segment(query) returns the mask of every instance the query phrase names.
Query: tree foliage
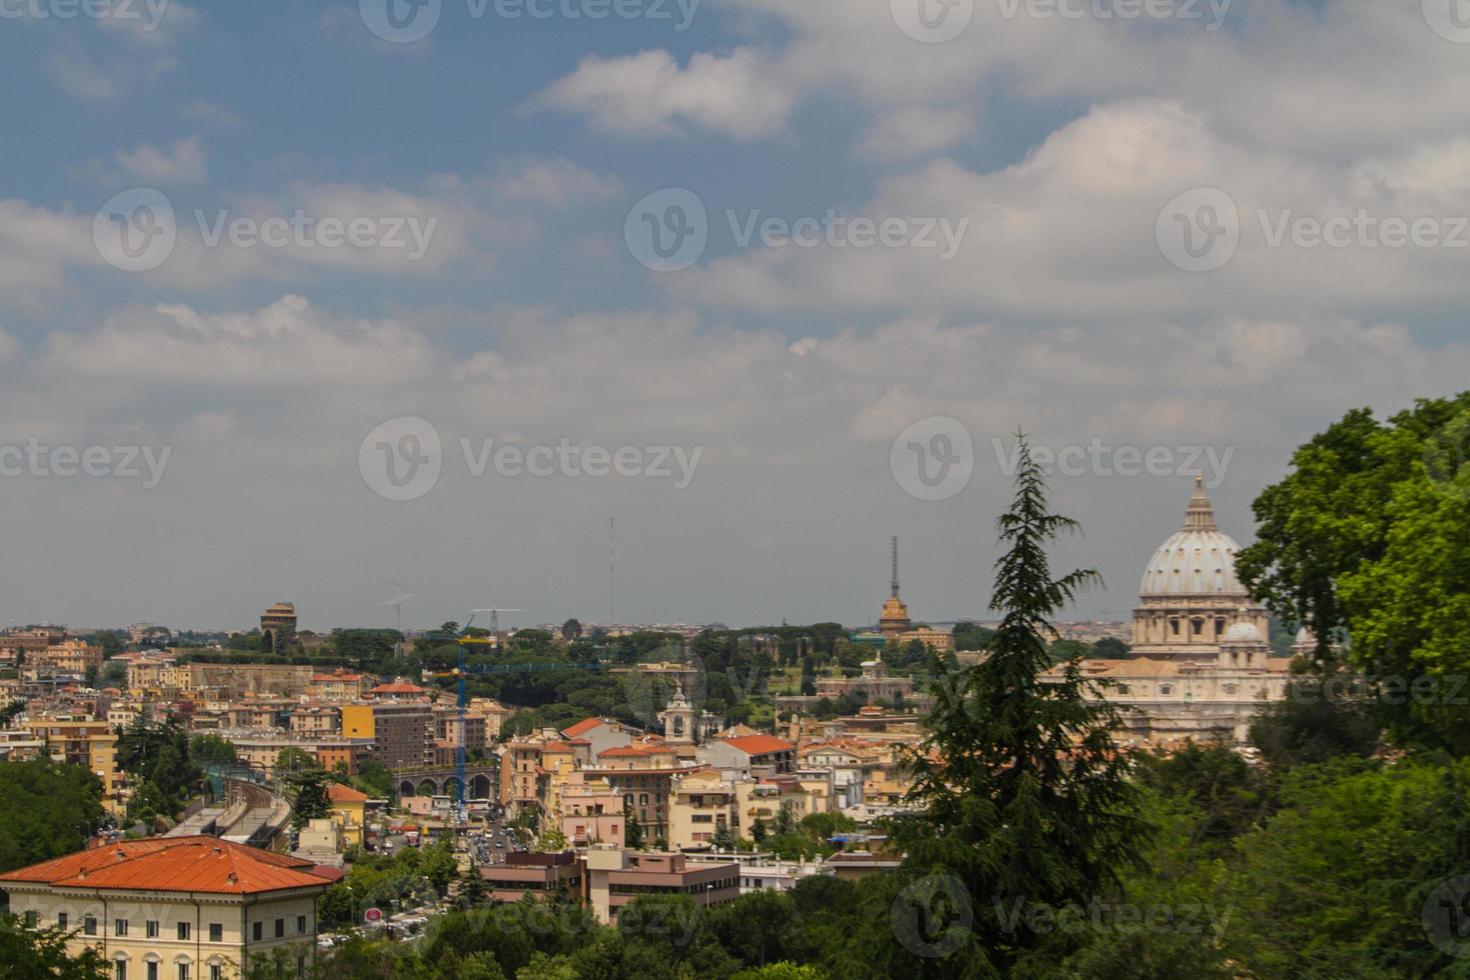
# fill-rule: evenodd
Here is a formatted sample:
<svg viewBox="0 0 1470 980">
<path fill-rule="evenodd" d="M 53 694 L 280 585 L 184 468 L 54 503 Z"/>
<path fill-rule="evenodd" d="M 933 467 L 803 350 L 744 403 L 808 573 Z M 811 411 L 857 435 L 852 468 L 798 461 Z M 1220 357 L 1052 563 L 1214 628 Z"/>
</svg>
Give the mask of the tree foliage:
<svg viewBox="0 0 1470 980">
<path fill-rule="evenodd" d="M 9 871 L 80 850 L 103 822 L 104 812 L 101 804 L 103 788 L 97 776 L 83 767 L 58 764 L 45 759 L 25 762 L 0 762 L 0 872 Z"/>
<path fill-rule="evenodd" d="M 1253 505 L 1259 525 L 1257 541 L 1239 554 L 1238 571 L 1253 593 L 1285 621 L 1308 624 L 1316 638 L 1315 663 L 1323 671 L 1338 666 L 1333 644 L 1345 640 L 1348 663 L 1375 685 L 1393 685 L 1399 695 L 1373 698 L 1382 719 L 1402 742 L 1426 744 L 1459 753 L 1470 747 L 1470 713 L 1465 707 L 1463 679 L 1470 674 L 1470 558 L 1464 543 L 1470 536 L 1470 394 L 1447 399 L 1426 399 L 1380 423 L 1367 409 L 1352 411 L 1294 452 L 1292 472 L 1260 493 Z M 1409 693 L 1416 682 L 1426 683 L 1419 695 Z"/>
<path fill-rule="evenodd" d="M 89 948 L 72 957 L 67 950 L 67 934 L 57 929 L 28 929 L 16 917 L 4 916 L 0 921 L 0 977 L 43 977 L 58 980 L 108 980 L 108 966 L 97 949 Z"/>
</svg>

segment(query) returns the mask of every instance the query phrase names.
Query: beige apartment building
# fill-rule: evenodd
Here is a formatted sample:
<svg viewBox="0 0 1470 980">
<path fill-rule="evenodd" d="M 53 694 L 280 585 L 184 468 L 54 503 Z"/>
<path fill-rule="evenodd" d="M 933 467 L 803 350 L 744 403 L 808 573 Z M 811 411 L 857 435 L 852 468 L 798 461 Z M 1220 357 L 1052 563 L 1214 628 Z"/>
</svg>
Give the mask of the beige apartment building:
<svg viewBox="0 0 1470 980">
<path fill-rule="evenodd" d="M 733 901 L 740 895 L 740 868 L 738 864 L 691 864 L 683 854 L 637 852 L 619 848 L 592 847 L 584 857 L 588 902 L 598 922 L 615 925 L 621 909 L 642 895 L 687 895 L 698 905 L 707 906 Z"/>
<path fill-rule="evenodd" d="M 705 769 L 672 778 L 669 802 L 669 829 L 667 843 L 670 851 L 711 848 L 716 832 L 723 827 L 735 837 L 748 836 L 748 828 L 742 833 L 740 818 L 738 782 L 713 769 Z"/>
<path fill-rule="evenodd" d="M 308 861 L 242 846 L 211 837 L 150 838 L 106 845 L 0 875 L 0 885 L 10 893 L 10 911 L 29 927 L 74 931 L 68 945 L 73 955 L 90 946 L 100 951 L 112 980 L 235 980 L 259 958 L 281 956 L 303 977 L 312 964 L 316 946 L 316 900 L 336 879 Z"/>
<path fill-rule="evenodd" d="M 47 666 L 62 674 L 84 677 L 89 671 L 100 671 L 103 659 L 101 646 L 91 646 L 79 639 L 67 639 L 57 644 L 38 649 L 27 656 L 27 665 Z"/>
<path fill-rule="evenodd" d="M 569 843 L 578 848 L 597 843 L 623 846 L 624 803 L 623 796 L 605 779 L 590 776 L 584 771 L 575 771 L 567 775 L 560 792 L 561 828 Z"/>
<path fill-rule="evenodd" d="M 117 736 L 106 720 L 58 716 L 34 718 L 27 721 L 24 726 L 34 739 L 44 742 L 46 754 L 55 761 L 81 766 L 96 774 L 103 782 L 103 805 L 112 812 L 120 812 L 122 805 L 122 790 L 124 775 L 116 763 Z"/>
</svg>

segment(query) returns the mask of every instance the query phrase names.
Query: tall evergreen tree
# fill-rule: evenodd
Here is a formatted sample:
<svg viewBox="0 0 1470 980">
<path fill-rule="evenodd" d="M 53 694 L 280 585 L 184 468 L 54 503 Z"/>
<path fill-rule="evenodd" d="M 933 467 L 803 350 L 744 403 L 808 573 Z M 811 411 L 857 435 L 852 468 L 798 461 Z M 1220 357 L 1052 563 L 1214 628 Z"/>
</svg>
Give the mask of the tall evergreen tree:
<svg viewBox="0 0 1470 980">
<path fill-rule="evenodd" d="M 1042 678 L 1052 664 L 1047 645 L 1058 637 L 1048 619 L 1100 578 L 1094 571 L 1076 571 L 1053 579 L 1046 549 L 1062 532 L 1077 532 L 1076 522 L 1048 511 L 1044 475 L 1021 435 L 1013 504 L 998 520 L 999 537 L 1006 550 L 998 560 L 991 609 L 1002 617 L 982 663 L 949 675 L 932 688 L 937 703 L 927 722 L 929 734 L 912 757 L 914 780 L 907 799 L 923 812 L 895 824 L 895 834 L 906 852 L 905 873 L 913 879 L 937 875 L 952 904 L 969 903 L 968 941 L 948 959 L 920 959 L 919 975 L 1001 976 L 1040 941 L 1027 911 L 1084 903 L 1118 880 L 1118 872 L 1140 860 L 1139 841 L 1145 825 L 1138 814 L 1138 797 L 1111 734 L 1120 721 L 1072 660 L 1059 678 Z"/>
</svg>

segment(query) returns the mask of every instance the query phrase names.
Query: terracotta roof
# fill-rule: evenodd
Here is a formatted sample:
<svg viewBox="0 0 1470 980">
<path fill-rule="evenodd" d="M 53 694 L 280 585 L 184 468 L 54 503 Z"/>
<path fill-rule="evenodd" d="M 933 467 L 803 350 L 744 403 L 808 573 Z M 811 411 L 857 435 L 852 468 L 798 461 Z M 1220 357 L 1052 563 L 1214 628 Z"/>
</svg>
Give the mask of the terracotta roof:
<svg viewBox="0 0 1470 980">
<path fill-rule="evenodd" d="M 396 682 L 387 684 L 380 684 L 371 689 L 371 694 L 410 694 L 425 693 L 427 689 L 405 682 Z"/>
<path fill-rule="evenodd" d="M 643 745 L 631 744 L 626 746 L 613 747 L 598 753 L 598 758 L 641 757 L 658 754 L 664 754 L 672 751 L 665 745 Z"/>
<path fill-rule="evenodd" d="M 338 783 L 332 783 L 327 790 L 327 795 L 332 802 L 343 803 L 350 803 L 363 802 L 369 799 L 368 795 L 346 785 Z"/>
<path fill-rule="evenodd" d="M 749 755 L 761 755 L 794 750 L 794 744 L 774 736 L 761 734 L 736 737 L 722 739 L 724 743 L 740 750 Z"/>
<path fill-rule="evenodd" d="M 0 882 L 45 884 L 59 888 L 113 889 L 230 894 L 251 894 L 307 887 L 325 887 L 329 880 L 313 872 L 314 862 L 247 847 L 208 836 L 130 840 L 73 854 L 0 875 Z"/>
<path fill-rule="evenodd" d="M 589 717 L 563 730 L 562 734 L 571 740 L 579 737 L 596 728 L 604 723 L 602 719 L 593 717 Z"/>
</svg>

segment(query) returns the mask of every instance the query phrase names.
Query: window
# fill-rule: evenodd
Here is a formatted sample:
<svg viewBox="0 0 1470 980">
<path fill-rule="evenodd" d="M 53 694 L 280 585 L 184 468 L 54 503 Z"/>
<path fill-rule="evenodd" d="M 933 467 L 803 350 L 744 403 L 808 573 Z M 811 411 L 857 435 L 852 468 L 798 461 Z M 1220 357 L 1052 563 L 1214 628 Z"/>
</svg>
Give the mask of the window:
<svg viewBox="0 0 1470 980">
<path fill-rule="evenodd" d="M 159 935 L 159 922 L 156 920 L 147 920 L 145 923 L 145 934 L 147 938 L 157 938 Z"/>
<path fill-rule="evenodd" d="M 187 922 L 179 922 L 177 925 L 177 938 L 181 941 L 186 941 L 190 939 L 190 924 Z M 187 980 L 186 976 L 182 974 L 180 980 Z M 188 964 L 182 964 L 181 968 L 186 967 Z"/>
<path fill-rule="evenodd" d="M 306 973 L 306 959 L 302 956 L 298 956 L 297 965 L 297 974 L 298 980 L 304 980 Z"/>
<path fill-rule="evenodd" d="M 263 938 L 263 923 L 257 920 L 253 925 L 252 937 L 254 941 L 261 941 Z"/>
<path fill-rule="evenodd" d="M 83 921 L 83 930 L 86 936 L 95 936 L 97 933 L 97 919 L 92 915 L 86 915 Z"/>
<path fill-rule="evenodd" d="M 67 912 L 60 912 L 57 916 L 57 928 L 63 931 L 67 930 L 69 918 Z"/>
<path fill-rule="evenodd" d="M 114 923 L 114 935 L 117 937 L 126 937 L 128 934 L 128 919 L 117 918 Z"/>
<path fill-rule="evenodd" d="M 159 966 L 157 962 L 148 962 L 146 965 L 146 980 L 159 980 Z"/>
<path fill-rule="evenodd" d="M 177 967 L 177 976 L 178 980 L 190 980 L 190 964 L 184 963 L 180 963 Z"/>
<path fill-rule="evenodd" d="M 115 962 L 115 970 L 114 974 L 115 980 L 127 980 L 127 962 L 119 960 Z"/>
<path fill-rule="evenodd" d="M 37 910 L 27 910 L 24 915 L 24 921 L 27 928 L 35 928 L 38 926 L 39 914 Z"/>
<path fill-rule="evenodd" d="M 285 921 L 281 917 L 274 920 L 274 934 L 275 938 L 282 938 L 285 934 Z"/>
<path fill-rule="evenodd" d="M 297 916 L 297 929 L 298 933 L 303 934 L 307 932 L 307 919 L 305 915 Z"/>
<path fill-rule="evenodd" d="M 210 969 L 210 980 L 222 980 L 222 968 L 220 964 L 211 964 Z"/>
<path fill-rule="evenodd" d="M 223 926 L 219 923 L 211 923 L 209 927 L 209 941 L 213 943 L 218 943 L 223 941 Z"/>
<path fill-rule="evenodd" d="M 1161 684 L 1159 688 L 1159 693 L 1162 695 L 1168 695 L 1172 693 L 1172 686 L 1168 684 Z"/>
</svg>

